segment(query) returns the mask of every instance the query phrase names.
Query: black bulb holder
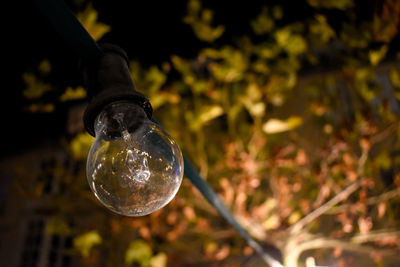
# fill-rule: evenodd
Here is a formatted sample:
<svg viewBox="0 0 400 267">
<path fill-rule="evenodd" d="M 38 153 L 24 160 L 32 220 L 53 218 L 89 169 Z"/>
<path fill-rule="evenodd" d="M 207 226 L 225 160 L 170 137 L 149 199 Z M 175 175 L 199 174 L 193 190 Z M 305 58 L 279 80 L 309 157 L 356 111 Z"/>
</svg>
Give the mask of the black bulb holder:
<svg viewBox="0 0 400 267">
<path fill-rule="evenodd" d="M 150 120 L 152 116 L 152 107 L 148 99 L 142 94 L 137 91 L 133 83 L 129 69 L 129 61 L 126 52 L 121 48 L 112 44 L 101 44 L 101 48 L 103 52 L 101 56 L 95 59 L 90 59 L 82 60 L 82 67 L 83 77 L 88 93 L 90 100 L 88 105 L 84 114 L 84 125 L 89 134 L 95 136 L 94 124 L 97 117 L 105 107 L 114 102 L 127 102 L 136 104 L 140 108 L 138 113 L 145 113 Z M 138 118 L 143 117 L 138 114 Z"/>
</svg>

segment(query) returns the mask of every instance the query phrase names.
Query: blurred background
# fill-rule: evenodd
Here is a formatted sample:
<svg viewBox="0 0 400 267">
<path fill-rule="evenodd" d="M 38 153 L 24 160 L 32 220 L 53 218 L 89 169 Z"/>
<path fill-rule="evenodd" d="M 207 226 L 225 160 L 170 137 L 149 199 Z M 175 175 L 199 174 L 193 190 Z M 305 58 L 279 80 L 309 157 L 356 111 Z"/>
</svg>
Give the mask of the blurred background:
<svg viewBox="0 0 400 267">
<path fill-rule="evenodd" d="M 155 115 L 248 232 L 286 266 L 399 266 L 400 228 L 400 35 L 400 1 L 389 0 L 213 1 L 209 0 L 149 1 L 105 1 L 71 0 L 65 2 L 96 41 L 118 44 L 129 54 L 132 77 L 138 90 L 150 98 Z M 78 56 L 50 25 L 32 2 L 22 4 L 14 3 L 7 10 L 13 17 L 4 25 L 5 33 L 3 102 L 1 106 L 3 144 L 0 153 L 0 266 L 58 267 L 81 266 L 265 266 L 246 243 L 216 212 L 186 178 L 176 197 L 168 206 L 148 216 L 131 218 L 113 214 L 101 205 L 89 189 L 85 172 L 86 156 L 94 139 L 83 129 L 82 116 L 88 100 L 78 69 Z"/>
</svg>

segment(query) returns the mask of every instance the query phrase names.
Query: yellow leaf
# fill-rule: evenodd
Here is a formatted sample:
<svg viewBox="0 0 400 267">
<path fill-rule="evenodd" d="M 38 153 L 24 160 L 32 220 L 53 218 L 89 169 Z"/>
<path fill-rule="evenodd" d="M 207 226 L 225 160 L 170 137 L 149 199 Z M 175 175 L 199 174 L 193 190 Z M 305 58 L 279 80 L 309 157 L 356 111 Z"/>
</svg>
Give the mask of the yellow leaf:
<svg viewBox="0 0 400 267">
<path fill-rule="evenodd" d="M 164 253 L 158 253 L 158 254 L 152 257 L 150 261 L 150 266 L 153 267 L 163 267 L 167 266 L 167 259 L 168 259 L 166 254 Z"/>
<path fill-rule="evenodd" d="M 217 105 L 214 106 L 206 107 L 204 111 L 199 115 L 199 119 L 202 124 L 203 124 L 220 116 L 224 113 L 224 112 L 223 108 Z"/>
<path fill-rule="evenodd" d="M 209 241 L 204 244 L 204 250 L 206 254 L 211 254 L 215 252 L 218 248 L 218 244 L 216 242 L 212 241 Z"/>
<path fill-rule="evenodd" d="M 307 0 L 308 4 L 314 7 L 319 8 L 325 8 L 334 9 L 345 10 L 354 6 L 354 4 L 353 0 Z"/>
<path fill-rule="evenodd" d="M 77 14 L 76 17 L 91 36 L 93 39 L 97 41 L 102 38 L 105 34 L 111 30 L 111 26 L 98 22 L 97 23 L 98 13 L 91 4 L 87 6 L 87 8 L 82 12 Z"/>
<path fill-rule="evenodd" d="M 211 48 L 206 48 L 204 49 L 200 52 L 200 56 L 209 58 L 214 59 L 216 59 L 221 58 L 221 54 L 219 50 Z"/>
<path fill-rule="evenodd" d="M 184 17 L 183 22 L 190 25 L 194 33 L 198 39 L 208 42 L 212 42 L 219 38 L 223 34 L 225 27 L 221 25 L 215 26 L 215 27 L 211 25 L 213 17 L 213 11 L 209 9 L 202 10 L 201 2 L 197 0 L 192 0 L 188 2 L 187 11 L 188 14 Z"/>
<path fill-rule="evenodd" d="M 253 101 L 257 101 L 261 100 L 262 96 L 262 93 L 260 87 L 257 85 L 258 84 L 253 82 L 249 84 L 246 89 L 246 93 L 249 99 Z"/>
<path fill-rule="evenodd" d="M 259 14 L 252 22 L 251 20 L 251 25 L 254 32 L 259 35 L 267 33 L 272 31 L 275 25 L 274 20 L 273 20 L 268 12 L 268 9 L 265 7 L 263 7 L 261 14 Z"/>
<path fill-rule="evenodd" d="M 196 0 L 190 0 L 188 3 L 188 8 L 187 6 L 188 12 L 189 13 L 196 13 L 200 11 L 202 7 L 201 2 L 202 1 Z"/>
<path fill-rule="evenodd" d="M 159 70 L 158 67 L 154 66 L 151 66 L 149 70 L 147 72 L 145 76 L 145 78 L 147 82 L 149 85 L 148 86 L 149 94 L 156 94 L 166 81 L 166 74 Z"/>
<path fill-rule="evenodd" d="M 139 263 L 142 265 L 148 265 L 148 264 L 151 260 L 152 255 L 152 251 L 149 245 L 145 242 L 141 240 L 136 240 L 132 242 L 131 243 L 125 254 L 125 262 L 128 264 Z"/>
<path fill-rule="evenodd" d="M 38 67 L 39 71 L 43 74 L 45 75 L 49 73 L 51 70 L 51 66 L 50 62 L 46 59 L 45 59 L 41 61 Z"/>
<path fill-rule="evenodd" d="M 315 17 L 315 19 L 309 27 L 310 31 L 311 32 L 313 36 L 315 36 L 317 40 L 315 41 L 319 44 L 322 45 L 326 43 L 330 40 L 336 36 L 335 32 L 332 27 L 328 24 L 327 19 L 324 15 L 318 14 Z"/>
<path fill-rule="evenodd" d="M 296 34 L 292 33 L 290 28 L 289 27 L 285 27 L 285 28 L 279 30 L 275 32 L 275 38 L 279 46 L 289 54 L 298 55 L 304 52 L 307 48 L 307 44 L 303 37 L 299 34 Z"/>
<path fill-rule="evenodd" d="M 26 108 L 27 111 L 34 113 L 49 113 L 53 112 L 55 108 L 54 104 L 49 103 L 47 104 L 43 104 L 39 103 L 37 104 L 32 104 L 27 107 Z"/>
<path fill-rule="evenodd" d="M 59 98 L 61 102 L 64 102 L 70 100 L 84 99 L 87 95 L 86 90 L 82 87 L 80 86 L 75 89 L 71 88 L 73 87 L 68 87 L 64 93 Z"/>
<path fill-rule="evenodd" d="M 185 60 L 178 56 L 174 55 L 172 55 L 171 58 L 171 60 L 175 69 L 180 72 L 180 73 L 184 75 L 190 73 L 191 71 L 191 69 L 189 63 Z"/>
<path fill-rule="evenodd" d="M 276 57 L 279 53 L 281 51 L 279 47 L 275 44 L 263 44 L 257 47 L 256 46 L 256 51 L 262 58 L 271 59 Z"/>
<path fill-rule="evenodd" d="M 74 158 L 78 160 L 85 160 L 93 143 L 94 139 L 90 134 L 86 133 L 80 133 L 71 141 L 69 146 L 70 150 L 71 153 Z"/>
<path fill-rule="evenodd" d="M 369 57 L 370 63 L 374 66 L 376 66 L 385 56 L 387 52 L 388 48 L 388 46 L 387 45 L 383 45 L 379 50 L 373 50 L 369 51 Z"/>
<path fill-rule="evenodd" d="M 278 228 L 280 225 L 280 221 L 279 217 L 275 214 L 273 214 L 267 218 L 262 224 L 262 225 L 265 230 L 270 230 Z"/>
<path fill-rule="evenodd" d="M 296 211 L 297 212 L 294 212 L 290 215 L 288 219 L 288 223 L 292 225 L 293 224 L 300 220 L 301 219 L 301 215 L 300 212 Z"/>
<path fill-rule="evenodd" d="M 201 19 L 206 23 L 211 23 L 213 18 L 213 14 L 214 15 L 212 10 L 208 9 L 204 9 L 201 15 Z"/>
<path fill-rule="evenodd" d="M 383 169 L 387 170 L 390 169 L 390 168 L 392 164 L 392 160 L 389 153 L 386 151 L 382 151 L 375 159 L 376 164 Z"/>
<path fill-rule="evenodd" d="M 256 95 L 259 94 L 261 95 L 261 93 L 258 88 L 258 91 L 256 91 L 252 94 L 248 94 L 247 97 L 243 97 L 241 100 L 244 105 L 251 115 L 255 117 L 261 117 L 264 115 L 266 107 L 265 103 L 261 101 L 257 101 L 255 100 L 261 98 Z M 249 86 L 247 90 L 250 91 L 252 87 L 253 86 Z M 253 87 L 256 88 L 258 87 Z"/>
<path fill-rule="evenodd" d="M 281 6 L 274 6 L 272 10 L 272 16 L 277 20 L 279 20 L 283 18 L 283 11 Z"/>
<path fill-rule="evenodd" d="M 287 131 L 292 130 L 300 126 L 303 122 L 303 121 L 301 117 L 293 117 L 295 116 L 288 118 L 287 120 L 271 119 L 266 122 L 263 126 L 263 131 L 268 134 L 273 134 Z"/>
<path fill-rule="evenodd" d="M 278 44 L 282 46 L 286 46 L 289 40 L 291 34 L 289 30 L 290 29 L 285 28 L 283 29 L 277 30 L 274 35 L 276 40 Z"/>
<path fill-rule="evenodd" d="M 179 94 L 172 93 L 166 92 L 159 92 L 161 93 L 154 94 L 154 95 L 150 97 L 150 101 L 152 104 L 153 110 L 155 110 L 157 109 L 166 103 L 176 104 L 180 102 L 181 98 Z"/>
<path fill-rule="evenodd" d="M 400 73 L 395 69 L 391 69 L 389 73 L 390 78 L 393 86 L 396 88 L 400 88 Z"/>
<path fill-rule="evenodd" d="M 102 243 L 102 239 L 100 235 L 99 235 L 97 231 L 91 231 L 84 234 L 78 236 L 74 238 L 73 242 L 74 246 L 74 248 L 78 250 L 83 257 L 89 257 L 91 249 L 96 245 L 98 245 Z"/>
<path fill-rule="evenodd" d="M 37 78 L 34 74 L 30 73 L 23 73 L 22 77 L 27 87 L 23 92 L 23 96 L 28 99 L 37 99 L 39 98 L 45 93 L 52 90 L 52 89 L 51 85 L 43 82 L 38 79 Z"/>
<path fill-rule="evenodd" d="M 64 219 L 60 219 L 62 218 L 55 217 L 48 222 L 45 229 L 48 234 L 53 235 L 67 236 L 70 235 L 71 231 L 71 229 Z"/>
<path fill-rule="evenodd" d="M 209 121 L 210 121 L 223 114 L 224 110 L 220 106 L 216 105 L 212 106 L 207 106 L 203 107 L 201 112 L 200 113 L 200 114 L 195 116 L 194 114 L 189 112 L 185 114 L 186 118 L 190 123 L 189 127 L 192 131 L 196 131 L 203 125 Z"/>
</svg>

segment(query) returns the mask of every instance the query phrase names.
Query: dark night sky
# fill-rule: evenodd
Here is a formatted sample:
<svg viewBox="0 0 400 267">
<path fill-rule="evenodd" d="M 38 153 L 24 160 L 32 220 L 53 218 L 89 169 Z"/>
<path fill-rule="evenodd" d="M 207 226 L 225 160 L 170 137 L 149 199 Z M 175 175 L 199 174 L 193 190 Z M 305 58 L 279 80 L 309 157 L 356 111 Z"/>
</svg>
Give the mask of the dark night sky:
<svg viewBox="0 0 400 267">
<path fill-rule="evenodd" d="M 60 108 L 53 114 L 31 114 L 22 111 L 23 102 L 22 93 L 24 86 L 21 77 L 23 72 L 35 68 L 42 59 L 48 58 L 52 64 L 52 75 L 54 82 L 60 85 L 60 90 L 69 85 L 77 85 L 79 81 L 79 74 L 77 70 L 77 57 L 69 46 L 55 31 L 35 6 L 33 1 L 28 1 L 23 5 L 17 1 L 11 1 L 13 5 L 6 10 L 13 15 L 9 21 L 10 26 L 6 28 L 5 38 L 6 42 L 6 52 L 2 62 L 8 67 L 4 76 L 6 85 L 2 88 L 4 102 L 0 108 L 3 124 L 3 140 L 7 140 L 7 145 L 0 153 L 0 157 L 6 156 L 13 152 L 18 152 L 52 137 L 60 136 L 65 130 L 66 111 L 68 107 Z M 168 60 L 173 53 L 188 58 L 195 56 L 201 47 L 207 45 L 196 39 L 190 27 L 182 23 L 186 8 L 187 0 L 163 1 L 123 1 L 93 1 L 95 9 L 99 11 L 99 21 L 110 25 L 113 29 L 101 40 L 119 45 L 126 50 L 130 58 L 138 59 L 145 66 L 154 64 L 159 65 L 163 62 Z M 247 34 L 251 31 L 249 21 L 259 13 L 265 1 L 257 0 L 251 1 L 203 0 L 204 6 L 209 7 L 215 11 L 215 22 L 226 25 L 226 31 L 216 46 L 226 43 L 232 43 L 236 36 Z M 267 5 L 282 4 L 285 9 L 285 16 L 290 22 L 308 16 L 309 9 L 305 1 L 284 0 L 286 1 L 268 1 Z M 369 9 L 364 14 L 372 14 L 373 0 L 363 1 L 363 6 Z M 330 15 L 340 21 L 336 14 Z"/>
</svg>

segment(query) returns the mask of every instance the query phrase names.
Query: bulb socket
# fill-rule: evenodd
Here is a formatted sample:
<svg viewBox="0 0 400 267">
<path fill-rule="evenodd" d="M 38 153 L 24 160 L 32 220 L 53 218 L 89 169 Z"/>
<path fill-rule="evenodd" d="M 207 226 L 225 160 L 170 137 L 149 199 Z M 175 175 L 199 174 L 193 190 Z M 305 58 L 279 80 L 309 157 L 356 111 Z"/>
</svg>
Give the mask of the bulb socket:
<svg viewBox="0 0 400 267">
<path fill-rule="evenodd" d="M 132 80 L 128 65 L 129 61 L 126 52 L 121 48 L 112 44 L 102 44 L 101 47 L 103 54 L 98 58 L 94 60 L 87 60 L 82 62 L 81 66 L 84 82 L 87 88 L 90 100 L 83 117 L 85 127 L 89 134 L 95 136 L 94 124 L 97 117 L 105 107 L 111 103 L 119 101 L 126 101 L 135 104 L 143 109 L 149 120 L 152 116 L 152 107 L 148 99 L 142 94 L 137 92 Z"/>
</svg>

